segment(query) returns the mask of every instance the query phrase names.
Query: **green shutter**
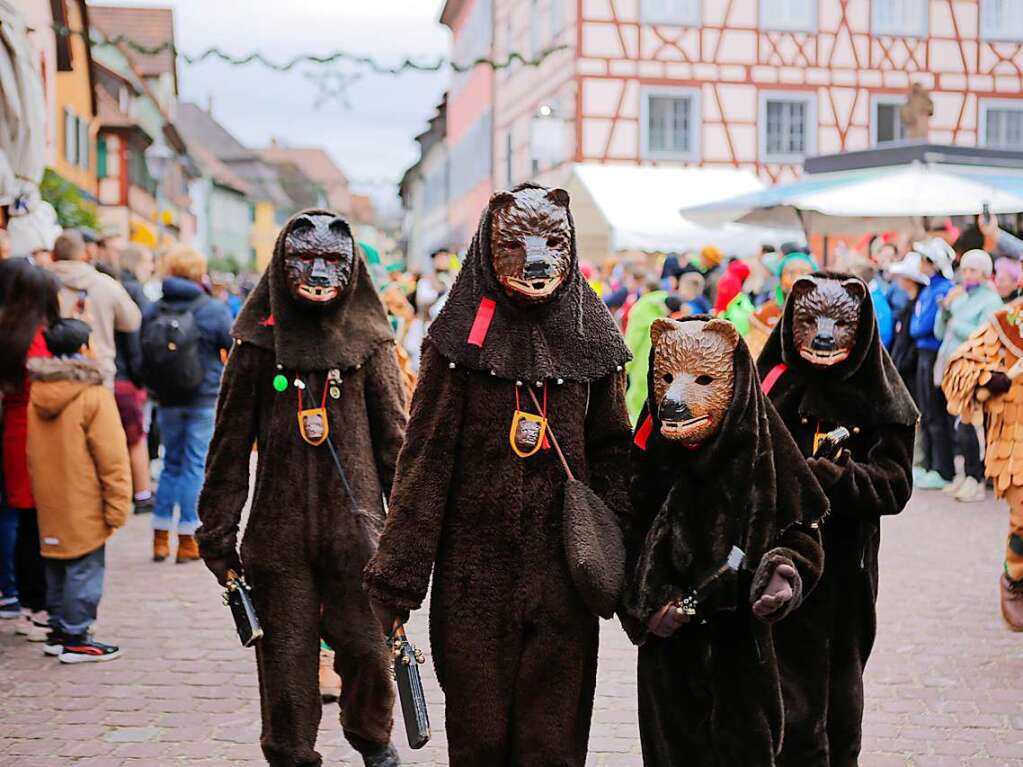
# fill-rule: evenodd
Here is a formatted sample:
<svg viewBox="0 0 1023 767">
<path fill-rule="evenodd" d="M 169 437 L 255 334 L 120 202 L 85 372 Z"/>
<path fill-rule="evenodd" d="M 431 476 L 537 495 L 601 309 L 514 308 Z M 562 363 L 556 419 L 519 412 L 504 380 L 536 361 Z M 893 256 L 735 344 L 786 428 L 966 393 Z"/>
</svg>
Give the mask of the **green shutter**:
<svg viewBox="0 0 1023 767">
<path fill-rule="evenodd" d="M 101 137 L 97 139 L 97 177 L 102 179 L 107 177 L 107 145 L 105 137 Z"/>
</svg>

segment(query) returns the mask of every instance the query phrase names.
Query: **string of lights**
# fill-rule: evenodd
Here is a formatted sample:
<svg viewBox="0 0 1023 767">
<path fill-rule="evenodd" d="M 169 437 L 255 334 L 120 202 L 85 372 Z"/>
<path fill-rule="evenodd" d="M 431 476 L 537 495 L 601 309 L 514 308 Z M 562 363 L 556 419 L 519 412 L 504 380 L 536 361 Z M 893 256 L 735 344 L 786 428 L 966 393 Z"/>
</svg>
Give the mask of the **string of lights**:
<svg viewBox="0 0 1023 767">
<path fill-rule="evenodd" d="M 432 73 L 447 69 L 460 73 L 469 71 L 479 66 L 487 66 L 495 70 L 507 69 L 517 63 L 524 66 L 539 66 L 545 59 L 558 52 L 569 48 L 565 44 L 546 48 L 532 57 L 527 57 L 518 52 L 512 52 L 502 59 L 480 57 L 468 62 L 458 63 L 445 56 L 426 61 L 406 57 L 399 63 L 392 65 L 381 63 L 373 57 L 337 50 L 324 54 L 301 53 L 285 61 L 276 61 L 258 51 L 236 56 L 216 46 L 192 54 L 182 51 L 170 41 L 154 46 L 148 46 L 121 34 L 110 38 L 90 34 L 89 30 L 76 30 L 60 24 L 52 24 L 54 31 L 65 38 L 74 35 L 81 36 L 93 46 L 106 46 L 125 47 L 139 55 L 150 56 L 169 51 L 190 66 L 214 59 L 233 66 L 257 64 L 277 72 L 288 72 L 301 65 L 331 65 L 339 63 L 349 63 L 364 67 L 379 75 L 398 75 L 408 72 Z"/>
</svg>

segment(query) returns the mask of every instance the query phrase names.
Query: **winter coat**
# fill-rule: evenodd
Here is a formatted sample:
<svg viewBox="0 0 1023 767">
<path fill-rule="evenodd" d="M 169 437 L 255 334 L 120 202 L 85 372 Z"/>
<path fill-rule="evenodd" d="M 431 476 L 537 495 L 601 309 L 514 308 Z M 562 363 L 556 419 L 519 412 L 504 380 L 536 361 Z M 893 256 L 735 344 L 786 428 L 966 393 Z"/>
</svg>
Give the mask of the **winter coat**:
<svg viewBox="0 0 1023 767">
<path fill-rule="evenodd" d="M 5 489 L 4 503 L 18 509 L 29 509 L 35 506 L 27 461 L 28 405 L 32 383 L 27 371 L 21 391 L 3 393 L 2 431 L 3 435 L 3 450 L 2 454 Z M 51 356 L 46 346 L 41 327 L 30 343 L 26 358 L 26 362 L 38 357 L 47 357 Z"/>
<path fill-rule="evenodd" d="M 103 376 L 98 364 L 91 360 L 70 358 L 35 358 L 27 364 L 33 380 L 28 417 L 29 428 L 27 449 L 39 523 L 41 553 L 46 558 L 75 559 L 98 549 L 116 529 L 125 524 L 132 506 L 132 482 L 127 446 L 113 394 L 103 386 Z"/>
<path fill-rule="evenodd" d="M 116 370 L 115 381 L 129 381 L 142 388 L 142 361 L 140 337 L 140 332 L 127 332 L 115 331 L 115 346 L 116 350 L 115 363 Z M 141 284 L 132 272 L 125 270 L 121 273 L 120 282 L 134 302 L 144 314 L 151 302 L 144 292 Z"/>
<path fill-rule="evenodd" d="M 744 282 L 750 276 L 750 267 L 740 259 L 735 259 L 729 263 L 725 272 L 717 282 L 717 292 L 713 307 L 714 313 L 719 315 L 725 312 L 729 305 L 742 291 Z"/>
<path fill-rule="evenodd" d="M 115 332 L 133 332 L 139 330 L 141 321 L 141 311 L 126 290 L 114 279 L 98 271 L 88 263 L 80 261 L 56 261 L 49 267 L 62 283 L 63 288 L 60 292 L 61 314 L 66 317 L 76 317 L 89 323 L 92 329 L 90 347 L 103 373 L 105 386 L 112 389 L 116 370 L 116 355 Z"/>
<path fill-rule="evenodd" d="M 881 343 L 886 348 L 890 349 L 893 338 L 893 327 L 894 323 L 892 309 L 884 292 L 876 280 L 869 283 L 870 294 L 877 320 Z"/>
<path fill-rule="evenodd" d="M 947 309 L 943 308 L 936 315 L 934 332 L 936 337 L 942 340 L 934 371 L 935 385 L 940 386 L 949 360 L 958 348 L 963 345 L 973 332 L 987 321 L 993 313 L 1002 309 L 1005 305 L 991 282 L 986 282 L 971 288 L 967 288 Z"/>
<path fill-rule="evenodd" d="M 915 391 L 915 381 L 918 357 L 918 350 L 915 342 L 910 333 L 912 319 L 914 315 L 917 297 L 910 298 L 907 294 L 907 301 L 900 314 L 896 316 L 890 356 L 902 380 L 912 395 Z"/>
<path fill-rule="evenodd" d="M 941 302 L 952 287 L 952 283 L 939 273 L 931 277 L 929 285 L 922 290 L 918 296 L 910 329 L 911 335 L 915 341 L 918 349 L 936 351 L 940 348 L 941 342 L 934 332 L 935 324 L 941 309 Z"/>
<path fill-rule="evenodd" d="M 143 328 L 158 317 L 162 305 L 166 304 L 175 309 L 182 309 L 203 296 L 203 301 L 193 311 L 197 328 L 200 334 L 199 353 L 204 375 L 203 380 L 196 392 L 187 399 L 160 401 L 162 406 L 213 407 L 216 401 L 224 368 L 220 352 L 232 349 L 233 341 L 231 330 L 232 321 L 229 309 L 222 303 L 208 296 L 197 283 L 178 277 L 167 277 L 163 282 L 163 298 L 158 302 L 149 305 L 144 313 Z"/>
<path fill-rule="evenodd" d="M 735 379 L 732 399 L 716 436 L 694 450 L 663 439 L 653 394 L 645 404 L 633 452 L 634 473 L 630 487 L 634 516 L 627 542 L 629 562 L 622 620 L 631 638 L 640 645 L 639 676 L 643 749 L 645 764 L 738 767 L 771 765 L 780 745 L 784 715 L 770 623 L 786 618 L 815 587 L 824 562 L 816 521 L 827 513 L 828 501 L 779 416 L 762 392 L 749 350 L 740 339 L 733 355 Z M 647 634 L 648 619 L 668 602 L 686 596 L 706 575 L 725 561 L 733 544 L 743 550 L 747 558 L 738 576 L 729 578 L 702 615 L 708 622 L 686 624 L 666 640 Z M 781 563 L 794 567 L 793 600 L 766 621 L 754 618 L 751 608 Z"/>
<path fill-rule="evenodd" d="M 630 320 L 625 336 L 625 342 L 633 357 L 626 367 L 629 379 L 628 391 L 626 398 L 630 418 L 634 424 L 647 398 L 647 368 L 650 352 L 650 326 L 656 318 L 667 316 L 668 312 L 665 302 L 668 294 L 664 291 L 655 291 L 645 295 L 636 302 L 630 314 Z"/>
</svg>

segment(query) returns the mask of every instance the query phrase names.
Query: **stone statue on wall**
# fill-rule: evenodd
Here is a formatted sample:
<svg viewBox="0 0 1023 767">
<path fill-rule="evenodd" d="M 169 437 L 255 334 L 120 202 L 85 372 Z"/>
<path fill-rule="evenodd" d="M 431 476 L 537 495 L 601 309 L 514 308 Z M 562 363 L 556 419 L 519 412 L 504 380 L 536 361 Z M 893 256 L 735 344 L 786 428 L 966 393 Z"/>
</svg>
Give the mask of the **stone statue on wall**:
<svg viewBox="0 0 1023 767">
<path fill-rule="evenodd" d="M 906 102 L 900 110 L 900 115 L 906 139 L 917 140 L 927 140 L 929 131 L 929 121 L 934 112 L 934 105 L 929 93 L 921 83 L 913 83 Z"/>
</svg>

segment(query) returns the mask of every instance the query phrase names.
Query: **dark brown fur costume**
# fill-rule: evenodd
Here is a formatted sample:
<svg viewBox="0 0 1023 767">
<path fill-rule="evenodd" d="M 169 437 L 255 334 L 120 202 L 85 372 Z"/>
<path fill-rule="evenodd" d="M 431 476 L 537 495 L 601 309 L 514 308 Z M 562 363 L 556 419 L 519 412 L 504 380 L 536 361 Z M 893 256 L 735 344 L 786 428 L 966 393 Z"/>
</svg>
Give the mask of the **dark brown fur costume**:
<svg viewBox="0 0 1023 767">
<path fill-rule="evenodd" d="M 361 256 L 356 255 L 352 280 L 329 310 L 305 310 L 290 297 L 284 276 L 282 248 L 288 225 L 278 239 L 271 265 L 243 309 L 233 331 L 237 341 L 224 372 L 199 512 L 203 525 L 197 533 L 203 558 L 216 573 L 235 558 L 237 527 L 249 490 L 249 459 L 255 441 L 259 459 L 252 507 L 240 553 L 265 635 L 257 647 L 263 724 L 262 747 L 270 765 L 290 767 L 321 764 L 314 747 L 322 710 L 317 681 L 319 644 L 321 634 L 336 652 L 335 668 L 345 681 L 340 701 L 342 725 L 350 742 L 360 751 L 388 742 L 394 694 L 386 646 L 361 587 L 361 571 L 370 554 L 326 445 L 314 447 L 303 441 L 297 428 L 295 376 L 303 378 L 318 407 L 329 368 L 341 369 L 340 399 L 326 398 L 331 436 L 361 509 L 380 520 L 384 516 L 383 498 L 392 481 L 405 424 L 404 393 L 388 323 Z M 278 393 L 272 383 L 278 372 L 288 377 L 288 389 Z"/>
<path fill-rule="evenodd" d="M 844 362 L 825 369 L 812 365 L 800 356 L 793 342 L 793 323 L 798 295 L 788 301 L 781 322 L 777 325 L 757 363 L 762 378 L 783 362 L 788 366 L 768 394 L 805 457 L 812 456 L 815 433 L 844 425 L 853 434 L 846 444 L 850 454 L 844 462 L 810 459 L 810 466 L 828 495 L 832 513 L 821 523 L 826 565 L 822 581 L 800 610 L 775 629 L 775 641 L 781 666 L 786 706 L 786 730 L 780 764 L 791 767 L 854 767 L 860 750 L 863 703 L 862 674 L 875 638 L 880 516 L 900 513 L 910 497 L 914 426 L 919 414 L 880 340 L 868 291 L 863 291 L 854 350 Z M 846 281 L 850 275 L 818 272 L 814 279 Z"/>
<path fill-rule="evenodd" d="M 733 351 L 734 389 L 717 433 L 695 450 L 661 435 L 654 381 L 656 345 L 651 350 L 648 400 L 640 417 L 640 430 L 649 413 L 654 424 L 645 449 L 634 448 L 631 490 L 635 522 L 628 537 L 629 571 L 623 622 L 632 639 L 640 644 L 638 672 L 641 739 L 645 765 L 708 767 L 769 767 L 780 745 L 783 719 L 782 697 L 770 625 L 754 617 L 750 607 L 763 592 L 776 566 L 787 563 L 796 569 L 791 602 L 767 619 L 773 623 L 789 614 L 820 577 L 823 554 L 814 521 L 827 510 L 827 500 L 773 407 L 761 393 L 759 380 L 745 343 L 740 340 Z M 647 634 L 647 622 L 663 605 L 688 593 L 707 572 L 723 563 L 734 544 L 747 553 L 745 568 L 711 604 L 708 624 L 685 624 L 669 639 Z M 681 321 L 708 321 L 709 317 L 696 316 Z"/>
<path fill-rule="evenodd" d="M 449 757 L 452 767 L 584 765 L 596 674 L 598 621 L 585 607 L 570 580 L 564 552 L 561 507 L 565 475 L 553 449 L 522 460 L 509 447 L 509 429 L 515 407 L 516 380 L 533 387 L 539 380 L 548 382 L 548 413 L 554 432 L 576 477 L 589 483 L 611 509 L 624 513 L 628 506 L 626 484 L 630 429 L 624 403 L 624 363 L 629 356 L 608 312 L 579 274 L 572 240 L 569 277 L 546 305 L 523 307 L 506 296 L 495 280 L 489 246 L 490 212 L 488 208 L 448 300 L 424 344 L 421 369 L 386 525 L 378 553 L 366 569 L 365 583 L 373 599 L 398 609 L 416 609 L 422 604 L 433 569 L 430 615 L 433 659 L 445 694 Z M 466 342 L 483 297 L 493 299 L 497 308 L 482 348 Z M 523 409 L 530 399 L 522 389 Z"/>
</svg>

